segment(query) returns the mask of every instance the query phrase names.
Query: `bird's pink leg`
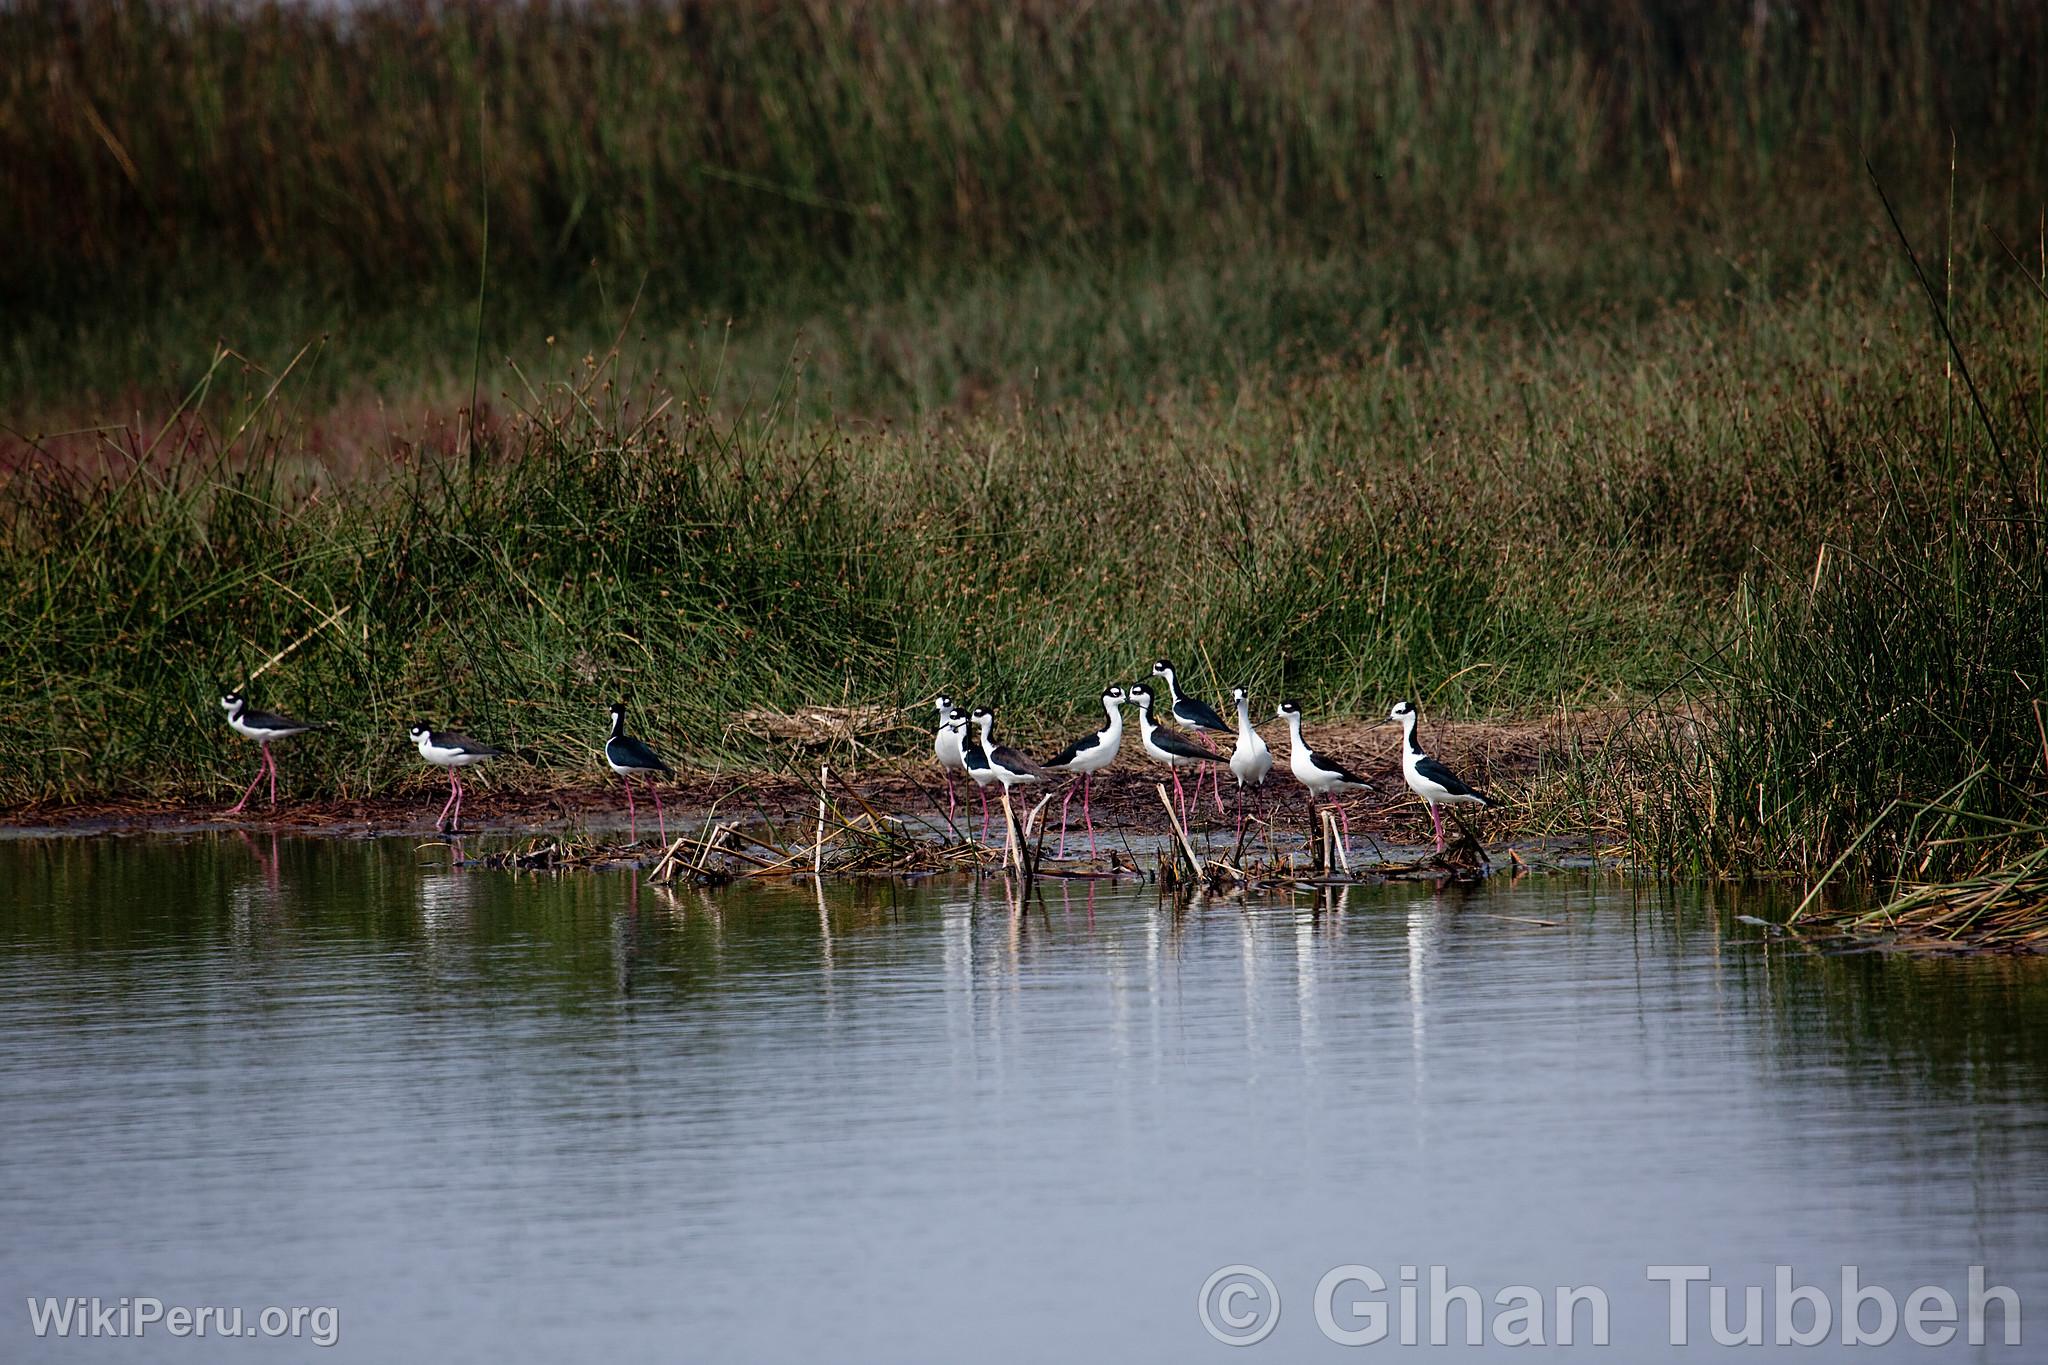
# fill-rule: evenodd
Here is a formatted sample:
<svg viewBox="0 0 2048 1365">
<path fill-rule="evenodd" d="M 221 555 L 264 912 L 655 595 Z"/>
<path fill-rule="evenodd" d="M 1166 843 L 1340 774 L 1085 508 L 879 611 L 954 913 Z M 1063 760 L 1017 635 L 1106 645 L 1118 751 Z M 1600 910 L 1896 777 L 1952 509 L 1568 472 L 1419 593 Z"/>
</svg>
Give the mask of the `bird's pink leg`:
<svg viewBox="0 0 2048 1365">
<path fill-rule="evenodd" d="M 630 777 L 624 777 L 625 792 L 629 810 L 629 840 L 637 843 L 637 820 L 632 791 Z"/>
<path fill-rule="evenodd" d="M 1226 814 L 1226 810 L 1220 796 L 1220 781 L 1222 765 L 1218 764 L 1209 765 L 1211 780 L 1211 793 L 1219 816 Z"/>
<path fill-rule="evenodd" d="M 442 830 L 449 818 L 450 812 L 454 810 L 459 790 L 455 771 L 452 767 L 448 769 L 451 783 L 450 795 L 436 821 L 436 830 Z"/>
<path fill-rule="evenodd" d="M 945 775 L 948 794 L 948 820 L 950 825 L 954 820 L 956 808 L 955 787 L 953 776 L 950 770 L 946 770 Z"/>
<path fill-rule="evenodd" d="M 988 828 L 989 816 L 988 801 L 985 786 L 977 784 L 977 789 L 980 795 L 982 814 L 980 843 L 984 845 L 988 843 Z"/>
<path fill-rule="evenodd" d="M 1060 838 L 1056 858 L 1064 858 L 1064 845 L 1068 829 L 1068 818 L 1074 787 L 1081 784 L 1070 782 L 1067 789 L 1062 805 L 1062 817 Z"/>
<path fill-rule="evenodd" d="M 653 795 L 657 808 L 658 829 L 663 845 L 667 844 L 665 829 L 665 814 L 659 793 L 658 780 L 650 778 L 650 789 Z"/>
<path fill-rule="evenodd" d="M 264 763 L 269 773 L 269 805 L 273 810 L 277 804 L 276 788 L 277 772 L 275 764 L 274 754 L 269 750 L 268 744 L 261 745 Z"/>
<path fill-rule="evenodd" d="M 1184 831 L 1187 826 L 1186 799 L 1184 789 L 1176 767 L 1171 767 L 1170 772 L 1173 778 L 1179 814 Z"/>
<path fill-rule="evenodd" d="M 1339 802 L 1337 808 L 1340 818 L 1344 848 L 1345 860 L 1348 864 L 1348 852 L 1350 838 L 1348 824 L 1348 809 L 1344 803 Z"/>
<path fill-rule="evenodd" d="M 1433 822 L 1436 850 L 1440 855 L 1445 849 L 1445 845 L 1440 813 L 1434 803 L 1426 803 Z"/>
<path fill-rule="evenodd" d="M 1090 797 L 1092 785 L 1092 773 L 1084 774 L 1083 783 L 1084 811 L 1084 821 L 1087 826 L 1090 848 L 1090 856 L 1092 860 L 1097 857 L 1097 853 L 1090 809 Z"/>
<path fill-rule="evenodd" d="M 1242 784 L 1240 784 L 1237 791 L 1236 843 L 1241 845 L 1243 837 L 1244 823 L 1244 793 Z"/>
<path fill-rule="evenodd" d="M 247 801 L 264 776 L 266 769 L 266 764 L 260 758 L 258 771 L 245 791 L 241 799 L 224 813 L 234 815 L 242 813 L 246 806 Z M 267 756 L 267 746 L 262 746 L 263 755 Z"/>
</svg>

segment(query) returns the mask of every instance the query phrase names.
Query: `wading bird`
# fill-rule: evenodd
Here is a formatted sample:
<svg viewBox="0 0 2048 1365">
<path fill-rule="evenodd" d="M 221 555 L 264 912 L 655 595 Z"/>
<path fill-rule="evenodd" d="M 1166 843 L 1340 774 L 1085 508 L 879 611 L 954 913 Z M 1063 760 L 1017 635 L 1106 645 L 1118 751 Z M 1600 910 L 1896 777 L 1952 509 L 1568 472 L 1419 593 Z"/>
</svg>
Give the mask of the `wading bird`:
<svg viewBox="0 0 2048 1365">
<path fill-rule="evenodd" d="M 1186 796 L 1179 777 L 1179 768 L 1223 763 L 1222 756 L 1196 745 L 1186 738 L 1155 723 L 1150 712 L 1155 698 L 1150 686 L 1140 683 L 1129 688 L 1129 698 L 1139 709 L 1141 747 L 1150 757 L 1168 766 L 1174 782 L 1182 827 L 1188 828 Z"/>
<path fill-rule="evenodd" d="M 633 798 L 633 778 L 646 777 L 657 808 L 658 829 L 662 842 L 666 846 L 665 817 L 659 791 L 659 779 L 673 771 L 648 744 L 626 735 L 624 728 L 626 708 L 624 701 L 610 706 L 611 733 L 604 747 L 605 759 L 611 770 L 623 779 L 629 811 L 629 838 L 637 841 L 637 821 Z"/>
<path fill-rule="evenodd" d="M 1232 729 L 1213 708 L 1206 703 L 1183 693 L 1178 686 L 1176 671 L 1171 661 L 1161 658 L 1152 664 L 1152 674 L 1163 678 L 1168 686 L 1171 703 L 1169 714 L 1176 723 L 1191 730 L 1230 734 Z M 1220 796 L 1220 772 L 1211 770 L 1212 794 L 1219 815 L 1225 811 Z M 1198 772 L 1194 801 L 1199 804 L 1202 774 Z M 1206 747 L 1196 738 L 1197 747 Z"/>
<path fill-rule="evenodd" d="M 951 723 L 956 710 L 953 700 L 948 696 L 941 694 L 934 699 L 937 712 L 937 728 L 934 739 L 934 755 L 945 776 L 948 795 L 947 817 L 949 824 L 953 821 L 956 809 L 954 773 L 966 774 L 967 770 L 963 757 L 961 740 L 965 728 L 964 724 L 957 729 Z"/>
<path fill-rule="evenodd" d="M 1069 783 L 1062 807 L 1060 844 L 1056 857 L 1063 858 L 1071 799 L 1075 785 L 1081 787 L 1091 858 L 1097 855 L 1090 805 L 1092 775 L 1111 764 L 1118 755 L 1123 734 L 1122 706 L 1127 696 L 1121 687 L 1112 685 L 1102 692 L 1101 700 L 1107 715 L 1107 723 L 1102 729 L 1074 742 L 1042 766 L 1048 771 L 1078 775 L 1078 781 Z"/>
<path fill-rule="evenodd" d="M 968 776 L 975 784 L 981 800 L 982 814 L 980 841 L 984 846 L 988 841 L 988 812 L 987 788 L 998 780 L 983 742 L 970 727 L 968 716 L 956 708 L 952 713 L 952 719 L 959 733 L 964 767 Z M 976 716 L 982 712 L 978 707 Z"/>
<path fill-rule="evenodd" d="M 1446 848 L 1439 806 L 1475 805 L 1485 809 L 1497 804 L 1492 797 L 1469 786 L 1419 746 L 1415 736 L 1420 713 L 1412 703 L 1403 701 L 1393 705 L 1388 719 L 1400 723 L 1404 733 L 1402 764 L 1408 787 L 1425 803 L 1433 823 L 1436 850 L 1440 855 Z"/>
<path fill-rule="evenodd" d="M 237 734 L 257 742 L 260 750 L 259 769 L 243 796 L 226 814 L 237 815 L 243 811 L 256 786 L 268 772 L 270 780 L 270 806 L 274 809 L 276 802 L 276 766 L 270 747 L 272 742 L 322 728 L 318 725 L 299 721 L 284 715 L 250 709 L 241 693 L 231 691 L 221 695 L 220 704 L 226 713 L 227 722 Z"/>
<path fill-rule="evenodd" d="M 1327 800 L 1343 791 L 1372 791 L 1370 784 L 1333 761 L 1318 754 L 1309 746 L 1302 733 L 1300 706 L 1294 700 L 1282 700 L 1276 713 L 1288 722 L 1290 741 L 1290 772 L 1316 800 Z M 1349 839 L 1348 816 L 1341 801 L 1333 803 L 1340 817 L 1347 856 Z"/>
<path fill-rule="evenodd" d="M 457 733 L 433 730 L 423 721 L 410 727 L 409 734 L 424 761 L 447 769 L 451 784 L 451 795 L 436 823 L 437 832 L 445 826 L 450 833 L 459 830 L 463 789 L 457 770 L 503 755 L 504 750 Z"/>
<path fill-rule="evenodd" d="M 978 706 L 972 714 L 980 732 L 980 747 L 989 765 L 991 779 L 1001 784 L 1006 793 L 1014 786 L 1044 781 L 1045 770 L 1018 750 L 997 741 L 994 736 L 995 717 L 992 709 Z M 1006 819 L 1006 852 L 1010 846 L 1010 828 Z"/>
<path fill-rule="evenodd" d="M 1262 788 L 1272 766 L 1272 757 L 1268 747 L 1251 723 L 1248 688 L 1240 686 L 1233 689 L 1232 696 L 1237 709 L 1238 723 L 1236 744 L 1228 767 L 1237 781 L 1238 795 L 1237 838 L 1241 844 L 1243 836 L 1245 787 Z"/>
</svg>

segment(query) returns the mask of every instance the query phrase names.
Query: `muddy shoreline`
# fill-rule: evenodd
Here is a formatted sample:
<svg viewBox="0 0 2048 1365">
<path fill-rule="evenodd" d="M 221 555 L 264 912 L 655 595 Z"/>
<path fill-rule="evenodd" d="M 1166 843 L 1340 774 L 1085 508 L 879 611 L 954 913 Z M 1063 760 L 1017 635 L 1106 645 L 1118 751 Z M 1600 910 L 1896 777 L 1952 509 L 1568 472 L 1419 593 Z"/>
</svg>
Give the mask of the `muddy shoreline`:
<svg viewBox="0 0 2048 1365">
<path fill-rule="evenodd" d="M 418 782 L 399 792 L 371 797 L 293 799 L 287 791 L 274 811 L 255 803 L 240 816 L 227 815 L 236 793 L 209 799 L 194 796 L 117 798 L 76 803 L 36 802 L 0 809 L 0 832 L 80 835 L 237 829 L 312 834 L 431 832 L 448 788 L 424 768 Z M 679 773 L 661 787 L 671 829 L 695 827 L 711 817 L 782 822 L 815 815 L 820 794 L 844 812 L 866 811 L 947 832 L 947 787 L 936 765 L 923 759 L 887 760 L 846 771 L 800 754 L 780 771 Z M 506 763 L 466 777 L 465 830 L 485 834 L 626 829 L 628 812 L 620 783 L 595 774 L 573 781 Z M 1600 722 L 1582 716 L 1569 724 L 1556 720 L 1444 726 L 1433 751 L 1506 802 L 1506 808 L 1474 819 L 1473 826 L 1488 842 L 1516 839 L 1527 816 L 1516 801 L 1538 769 L 1540 756 L 1570 732 L 1582 738 Z M 1316 743 L 1370 779 L 1377 789 L 1345 803 L 1353 833 L 1409 845 L 1429 842 L 1430 822 L 1396 767 L 1396 731 L 1356 722 L 1320 727 Z M 1166 779 L 1164 769 L 1129 751 L 1092 783 L 1096 830 L 1156 837 L 1166 829 L 1154 784 Z M 1266 809 L 1280 828 L 1309 828 L 1307 798 L 1276 751 L 1276 765 L 1263 790 Z M 1196 827 L 1233 829 L 1236 794 L 1225 772 L 1222 815 L 1205 788 Z M 980 800 L 970 782 L 955 780 L 955 821 L 962 832 L 979 832 Z M 652 833 L 654 811 L 643 786 L 636 794 L 642 831 Z M 1053 796 L 1045 816 L 1056 830 L 1065 781 L 1047 784 Z M 1082 831 L 1079 791 L 1072 802 L 1070 829 Z M 1025 810 L 1045 793 L 1018 798 Z"/>
</svg>

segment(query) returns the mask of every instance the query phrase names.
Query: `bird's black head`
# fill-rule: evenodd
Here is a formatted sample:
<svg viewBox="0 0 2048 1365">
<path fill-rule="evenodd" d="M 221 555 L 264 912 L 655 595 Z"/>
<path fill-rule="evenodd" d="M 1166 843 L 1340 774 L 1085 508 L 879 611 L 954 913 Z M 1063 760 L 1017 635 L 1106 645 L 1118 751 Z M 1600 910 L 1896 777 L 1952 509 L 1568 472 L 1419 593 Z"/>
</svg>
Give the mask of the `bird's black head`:
<svg viewBox="0 0 2048 1365">
<path fill-rule="evenodd" d="M 1417 714 L 1417 709 L 1412 702 L 1403 700 L 1394 704 L 1389 713 L 1389 719 L 1395 721 L 1402 721 Z"/>
<path fill-rule="evenodd" d="M 1120 686 L 1112 685 L 1104 689 L 1102 696 L 1103 701 L 1111 703 L 1122 703 L 1126 698 L 1125 690 Z"/>
<path fill-rule="evenodd" d="M 1299 705 L 1294 699 L 1287 699 L 1280 702 L 1276 714 L 1282 717 L 1299 717 L 1302 713 Z"/>
<path fill-rule="evenodd" d="M 973 720 L 978 723 L 986 718 L 993 718 L 993 710 L 986 706 L 977 706 L 971 714 Z"/>
<path fill-rule="evenodd" d="M 1233 703 L 1241 703 L 1247 701 L 1249 696 L 1248 688 L 1241 685 L 1232 689 L 1231 695 Z"/>
<path fill-rule="evenodd" d="M 1154 661 L 1151 672 L 1156 676 L 1168 676 L 1175 672 L 1174 666 L 1170 660 L 1162 658 Z"/>
<path fill-rule="evenodd" d="M 963 726 L 968 722 L 969 717 L 967 712 L 956 706 L 949 709 L 947 718 L 949 722 L 956 722 Z"/>
<path fill-rule="evenodd" d="M 417 743 L 429 735 L 431 728 L 428 723 L 421 721 L 411 725 L 408 732 L 413 742 Z"/>
<path fill-rule="evenodd" d="M 233 712 L 244 704 L 245 700 L 241 692 L 231 690 L 221 694 L 219 700 L 222 707 L 225 711 Z"/>
<path fill-rule="evenodd" d="M 938 694 L 933 700 L 938 713 L 942 717 L 947 717 L 954 708 L 954 700 L 946 694 Z"/>
<path fill-rule="evenodd" d="M 1154 693 L 1148 685 L 1141 683 L 1135 683 L 1128 689 L 1128 698 L 1142 709 L 1150 706 L 1154 698 Z"/>
</svg>

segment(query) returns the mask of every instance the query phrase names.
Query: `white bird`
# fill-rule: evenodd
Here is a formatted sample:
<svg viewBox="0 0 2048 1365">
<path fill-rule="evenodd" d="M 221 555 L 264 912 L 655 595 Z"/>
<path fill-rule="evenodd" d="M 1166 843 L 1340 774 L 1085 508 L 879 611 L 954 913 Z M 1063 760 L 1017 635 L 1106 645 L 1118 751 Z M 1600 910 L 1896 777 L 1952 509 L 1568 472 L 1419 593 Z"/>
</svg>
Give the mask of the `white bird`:
<svg viewBox="0 0 2048 1365">
<path fill-rule="evenodd" d="M 1123 734 L 1123 717 L 1120 709 L 1127 696 L 1121 687 L 1112 685 L 1102 692 L 1101 700 L 1107 715 L 1107 723 L 1102 729 L 1076 741 L 1043 765 L 1046 770 L 1079 775 L 1080 783 L 1070 783 L 1063 803 L 1060 843 L 1056 857 L 1063 858 L 1073 786 L 1080 785 L 1084 801 L 1084 822 L 1087 826 L 1091 857 L 1097 856 L 1090 806 L 1092 775 L 1111 764 L 1118 755 Z"/>
<path fill-rule="evenodd" d="M 1014 786 L 1044 781 L 1045 771 L 1020 751 L 996 741 L 994 737 L 995 716 L 991 708 L 978 706 L 972 714 L 979 728 L 979 748 L 986 763 L 991 780 L 1001 784 L 1006 793 Z M 1005 850 L 1009 848 L 1010 830 L 1006 819 L 1006 837 Z"/>
<path fill-rule="evenodd" d="M 1317 800 L 1326 800 L 1345 791 L 1371 791 L 1371 784 L 1333 761 L 1317 753 L 1309 745 L 1302 734 L 1301 709 L 1294 700 L 1282 700 L 1276 713 L 1288 722 L 1290 741 L 1290 772 Z M 1335 803 L 1343 828 L 1343 839 L 1348 853 L 1348 817 L 1340 800 Z"/>
<path fill-rule="evenodd" d="M 1162 658 L 1154 661 L 1152 671 L 1155 676 L 1163 677 L 1169 689 L 1170 705 L 1167 709 L 1172 720 L 1190 731 L 1190 740 L 1198 747 L 1207 747 L 1199 738 L 1199 732 L 1231 733 L 1230 728 L 1212 707 L 1180 689 L 1175 667 L 1170 660 Z M 1220 796 L 1220 776 L 1215 769 L 1198 770 L 1194 802 L 1199 805 L 1202 776 L 1207 772 L 1212 782 L 1212 796 L 1219 815 L 1224 812 Z"/>
<path fill-rule="evenodd" d="M 424 760 L 448 771 L 451 783 L 451 795 L 436 823 L 436 830 L 443 829 L 444 821 L 451 832 L 459 829 L 463 789 L 457 770 L 501 755 L 506 751 L 453 732 L 432 730 L 425 722 L 413 724 L 408 732 Z"/>
<path fill-rule="evenodd" d="M 1411 702 L 1404 701 L 1394 704 L 1388 718 L 1401 724 L 1404 734 L 1402 764 L 1407 786 L 1425 803 L 1433 823 L 1437 853 L 1445 850 L 1443 828 L 1438 806 L 1475 805 L 1485 809 L 1498 804 L 1492 797 L 1471 787 L 1422 749 L 1414 736 L 1420 713 Z"/>
<path fill-rule="evenodd" d="M 970 717 L 955 707 L 950 719 L 959 737 L 965 771 L 976 786 L 981 801 L 982 813 L 980 842 L 985 845 L 988 841 L 988 824 L 989 818 L 987 788 L 998 781 L 993 764 L 982 741 L 970 727 Z M 980 716 L 982 708 L 977 708 L 976 716 Z"/>
<path fill-rule="evenodd" d="M 1251 723 L 1248 688 L 1240 686 L 1233 689 L 1232 696 L 1237 708 L 1238 725 L 1236 742 L 1229 767 L 1238 784 L 1238 839 L 1242 841 L 1244 816 L 1244 795 L 1246 787 L 1261 788 L 1271 770 L 1272 759 L 1270 750 Z"/>
<path fill-rule="evenodd" d="M 1199 788 L 1199 764 L 1223 764 L 1222 756 L 1199 746 L 1182 736 L 1153 722 L 1151 710 L 1155 699 L 1150 686 L 1140 683 L 1129 688 L 1128 697 L 1139 709 L 1141 747 L 1147 755 L 1168 767 L 1173 778 L 1183 831 L 1188 829 L 1187 802 L 1178 771 L 1183 767 L 1197 767 Z"/>
<path fill-rule="evenodd" d="M 231 691 L 221 695 L 220 704 L 226 713 L 228 725 L 239 735 L 259 743 L 260 755 L 258 772 L 238 803 L 227 811 L 228 815 L 240 814 L 258 784 L 267 772 L 270 778 L 270 807 L 276 806 L 276 764 L 269 747 L 273 742 L 322 728 L 284 715 L 250 709 L 242 693 Z"/>
<path fill-rule="evenodd" d="M 952 822 L 956 809 L 954 773 L 966 774 L 968 770 L 963 756 L 962 741 L 965 730 L 964 722 L 957 730 L 950 722 L 956 710 L 953 700 L 942 693 L 935 698 L 938 722 L 934 740 L 934 756 L 944 772 L 948 791 L 948 822 Z"/>
<path fill-rule="evenodd" d="M 637 820 L 632 791 L 632 779 L 637 776 L 646 778 L 657 808 L 658 834 L 666 847 L 665 816 L 659 790 L 660 777 L 672 775 L 673 770 L 649 745 L 625 733 L 624 722 L 627 708 L 622 700 L 610 706 L 611 731 L 603 749 L 607 766 L 624 781 L 629 810 L 629 837 L 637 842 Z"/>
</svg>

